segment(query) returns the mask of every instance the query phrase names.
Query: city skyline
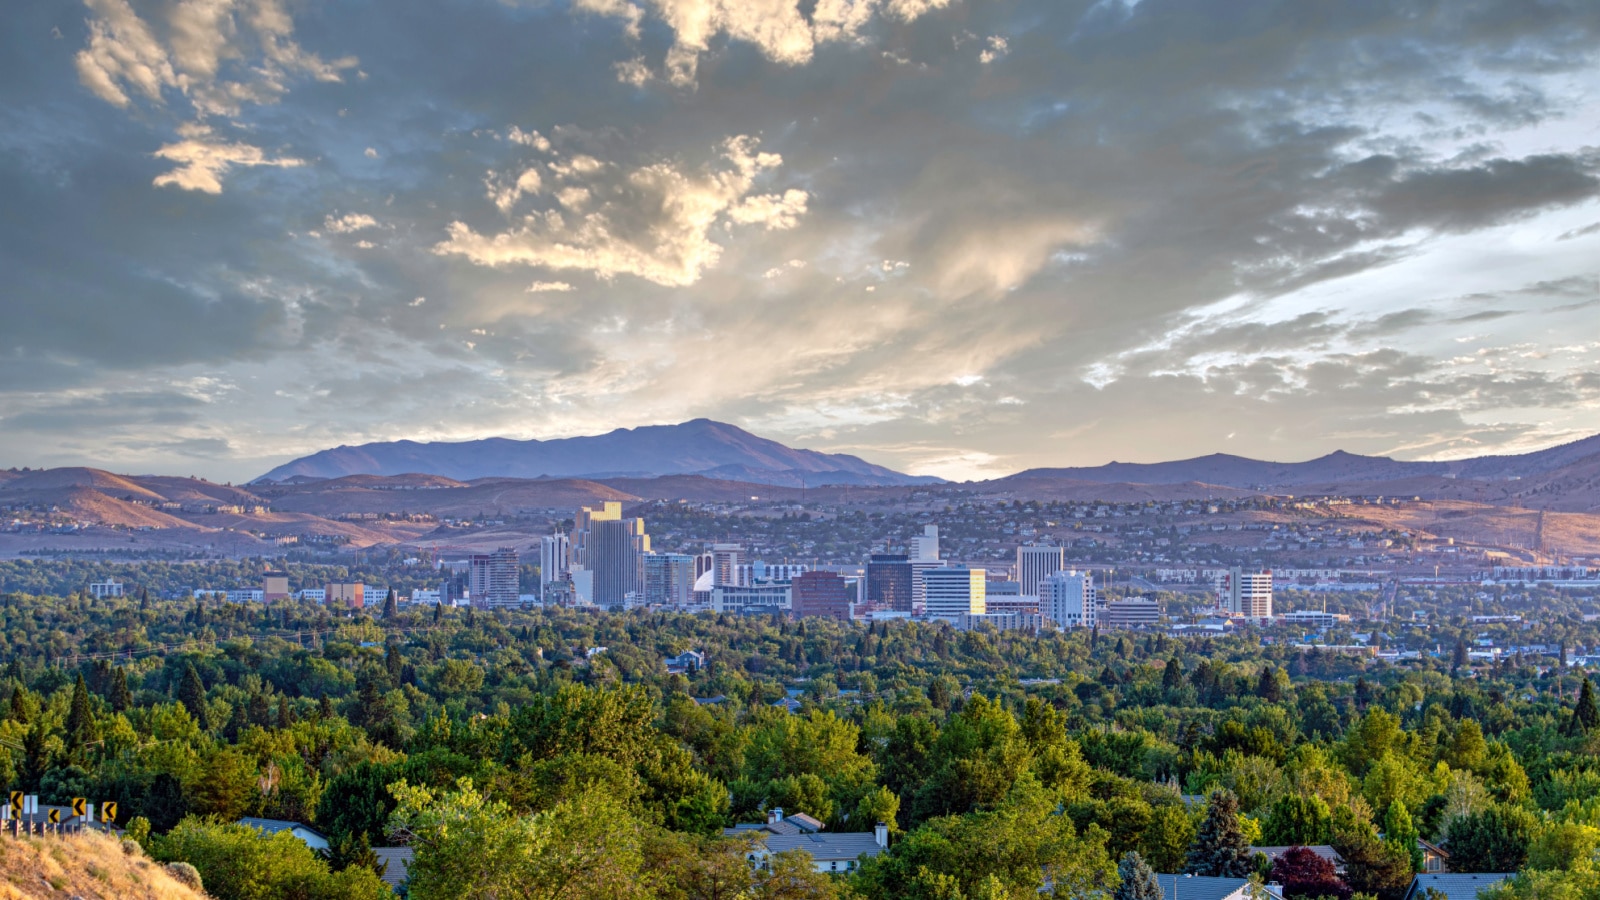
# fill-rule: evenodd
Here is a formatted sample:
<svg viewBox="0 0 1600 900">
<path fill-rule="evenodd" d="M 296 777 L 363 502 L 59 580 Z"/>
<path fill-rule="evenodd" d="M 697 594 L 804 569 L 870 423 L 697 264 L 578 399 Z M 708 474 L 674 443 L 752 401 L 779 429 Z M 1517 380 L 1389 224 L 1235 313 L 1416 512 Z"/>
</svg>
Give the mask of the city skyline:
<svg viewBox="0 0 1600 900">
<path fill-rule="evenodd" d="M 1576 3 L 1521 15 L 1518 3 L 1306 9 L 1304 4 L 911 0 L 701 6 L 681 0 L 307 6 L 260 0 L 170 4 L 66 0 L 28 5 L 9 20 L 0 61 L 3 333 L 0 337 L 0 466 L 88 465 L 243 481 L 297 455 L 364 441 L 563 437 L 709 416 L 795 446 L 856 455 L 906 473 L 981 479 L 1034 467 L 1165 460 L 1221 452 L 1274 460 L 1311 459 L 1336 449 L 1417 460 L 1527 451 L 1600 432 L 1600 203 L 1600 71 L 1594 66 L 1600 11 Z"/>
</svg>

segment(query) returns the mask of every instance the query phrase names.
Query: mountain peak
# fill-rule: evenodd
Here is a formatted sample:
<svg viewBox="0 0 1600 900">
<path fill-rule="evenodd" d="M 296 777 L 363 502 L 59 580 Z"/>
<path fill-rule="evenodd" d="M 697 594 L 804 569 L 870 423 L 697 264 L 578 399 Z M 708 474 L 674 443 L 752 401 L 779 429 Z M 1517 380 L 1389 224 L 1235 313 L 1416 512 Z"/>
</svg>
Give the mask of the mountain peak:
<svg viewBox="0 0 1600 900">
<path fill-rule="evenodd" d="M 257 480 L 276 481 L 294 477 L 334 478 L 352 475 L 393 475 L 421 472 L 464 481 L 490 477 L 599 477 L 679 475 L 738 471 L 748 480 L 805 487 L 829 484 L 893 485 L 933 482 L 939 479 L 911 477 L 851 456 L 791 448 L 727 423 L 699 417 L 679 424 L 618 428 L 601 435 L 545 440 L 490 439 L 420 444 L 412 441 L 383 442 L 322 451 L 278 467 Z"/>
</svg>

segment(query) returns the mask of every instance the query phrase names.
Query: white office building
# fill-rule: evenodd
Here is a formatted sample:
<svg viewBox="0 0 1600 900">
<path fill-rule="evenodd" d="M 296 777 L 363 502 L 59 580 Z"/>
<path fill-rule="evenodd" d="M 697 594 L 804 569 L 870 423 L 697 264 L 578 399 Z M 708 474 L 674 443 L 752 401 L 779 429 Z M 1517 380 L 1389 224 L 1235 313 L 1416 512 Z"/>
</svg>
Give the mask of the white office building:
<svg viewBox="0 0 1600 900">
<path fill-rule="evenodd" d="M 787 582 L 772 582 L 747 586 L 733 585 L 717 585 L 712 590 L 712 610 L 719 613 L 754 614 L 786 612 L 792 609 L 792 584 Z"/>
<path fill-rule="evenodd" d="M 1036 545 L 1029 544 L 1017 547 L 1017 580 L 1020 585 L 1020 593 L 1026 595 L 1039 595 L 1039 583 L 1051 575 L 1064 569 L 1064 549 L 1058 546 Z"/>
<path fill-rule="evenodd" d="M 1038 582 L 1039 609 L 1044 618 L 1063 628 L 1092 627 L 1097 622 L 1098 598 L 1092 575 L 1087 572 L 1067 570 L 1053 573 Z"/>
<path fill-rule="evenodd" d="M 694 603 L 695 571 L 695 557 L 680 553 L 651 553 L 644 556 L 644 574 L 645 580 L 643 601 L 646 605 L 680 608 L 690 608 Z"/>
<path fill-rule="evenodd" d="M 567 581 L 571 549 L 568 535 L 558 533 L 540 538 L 540 581 L 541 589 L 553 583 Z"/>
<path fill-rule="evenodd" d="M 97 599 L 119 598 L 124 596 L 124 586 L 122 582 L 109 582 L 91 583 L 88 587 L 90 596 Z"/>
<path fill-rule="evenodd" d="M 986 612 L 987 573 L 985 569 L 960 566 L 949 566 L 928 569 L 923 574 L 926 591 L 926 616 L 954 622 L 960 615 L 980 615 Z"/>
<path fill-rule="evenodd" d="M 1244 572 L 1235 566 L 1220 581 L 1218 602 L 1220 607 L 1236 615 L 1251 619 L 1262 619 L 1271 618 L 1273 614 L 1273 595 L 1272 572 L 1268 570 L 1256 572 Z"/>
</svg>

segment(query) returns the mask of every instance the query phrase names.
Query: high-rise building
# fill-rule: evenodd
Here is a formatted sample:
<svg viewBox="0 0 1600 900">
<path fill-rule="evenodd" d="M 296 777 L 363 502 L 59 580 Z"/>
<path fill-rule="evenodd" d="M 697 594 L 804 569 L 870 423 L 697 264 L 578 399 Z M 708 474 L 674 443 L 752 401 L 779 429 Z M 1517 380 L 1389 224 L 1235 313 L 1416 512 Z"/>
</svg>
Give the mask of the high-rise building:
<svg viewBox="0 0 1600 900">
<path fill-rule="evenodd" d="M 694 571 L 695 557 L 679 553 L 651 553 L 644 556 L 644 600 L 647 605 L 685 608 L 694 604 Z"/>
<path fill-rule="evenodd" d="M 759 560 L 735 566 L 734 579 L 728 583 L 745 586 L 767 581 L 791 581 L 799 575 L 809 570 L 810 566 L 802 564 L 768 564 Z"/>
<path fill-rule="evenodd" d="M 624 606 L 628 593 L 644 593 L 644 556 L 650 549 L 649 537 L 644 530 L 644 521 L 641 517 L 616 520 L 601 520 L 593 522 L 593 529 L 586 539 L 585 554 L 588 570 L 593 573 L 593 604 L 605 608 Z"/>
<path fill-rule="evenodd" d="M 1065 570 L 1052 573 L 1038 583 L 1039 611 L 1044 617 L 1062 628 L 1091 627 L 1097 623 L 1097 597 L 1092 575 L 1086 572 Z"/>
<path fill-rule="evenodd" d="M 1064 548 L 1057 546 L 1038 545 L 1028 544 L 1017 547 L 1017 580 L 1021 586 L 1020 593 L 1027 595 L 1039 595 L 1039 582 L 1064 568 Z"/>
<path fill-rule="evenodd" d="M 906 554 L 872 554 L 866 568 L 866 602 L 872 604 L 875 609 L 910 613 L 913 609 L 913 586 L 912 569 Z"/>
<path fill-rule="evenodd" d="M 819 616 L 848 620 L 850 616 L 850 601 L 845 579 L 835 572 L 809 571 L 798 575 L 792 582 L 792 603 L 794 615 L 798 617 Z"/>
<path fill-rule="evenodd" d="M 925 560 L 938 560 L 940 556 L 940 550 L 938 526 L 930 524 L 925 526 L 923 534 L 909 539 L 908 543 L 909 551 L 908 556 L 912 561 Z"/>
<path fill-rule="evenodd" d="M 729 543 L 713 544 L 711 552 L 711 568 L 714 573 L 713 585 L 739 585 L 738 572 L 739 568 L 744 562 L 744 549 L 742 545 Z"/>
<path fill-rule="evenodd" d="M 513 547 L 502 547 L 490 554 L 480 554 L 470 557 L 468 573 L 468 587 L 473 604 L 480 607 L 515 606 L 520 603 L 519 555 Z"/>
<path fill-rule="evenodd" d="M 587 507 L 580 507 L 574 518 L 574 527 L 569 539 L 568 565 L 593 569 L 589 558 L 590 540 L 597 524 L 604 521 L 621 521 L 621 503 L 617 501 L 606 501 L 597 508 Z"/>
<path fill-rule="evenodd" d="M 980 615 L 986 612 L 986 598 L 987 576 L 985 569 L 960 566 L 949 566 L 927 570 L 924 574 L 926 589 L 926 616 L 953 621 L 961 614 Z"/>
<path fill-rule="evenodd" d="M 1270 618 L 1273 614 L 1273 591 L 1271 571 L 1244 572 L 1238 567 L 1233 567 L 1222 579 L 1219 589 L 1219 605 L 1230 612 L 1252 619 Z"/>
<path fill-rule="evenodd" d="M 908 542 L 908 559 L 912 572 L 912 608 L 914 612 L 920 612 L 926 609 L 926 587 L 924 575 L 928 570 L 945 565 L 939 558 L 940 551 L 938 527 L 932 524 L 924 526 L 924 534 L 911 537 Z"/>
<path fill-rule="evenodd" d="M 365 587 L 364 583 L 330 583 L 325 586 L 324 603 L 330 606 L 342 606 L 348 609 L 360 609 L 364 607 L 364 601 Z"/>
<path fill-rule="evenodd" d="M 712 610 L 719 613 L 752 614 L 787 614 L 792 608 L 792 583 L 771 582 L 751 586 L 719 585 L 712 589 Z"/>
<path fill-rule="evenodd" d="M 553 583 L 567 581 L 570 568 L 570 540 L 567 535 L 559 533 L 542 537 L 540 541 L 540 581 L 541 589 Z"/>
</svg>

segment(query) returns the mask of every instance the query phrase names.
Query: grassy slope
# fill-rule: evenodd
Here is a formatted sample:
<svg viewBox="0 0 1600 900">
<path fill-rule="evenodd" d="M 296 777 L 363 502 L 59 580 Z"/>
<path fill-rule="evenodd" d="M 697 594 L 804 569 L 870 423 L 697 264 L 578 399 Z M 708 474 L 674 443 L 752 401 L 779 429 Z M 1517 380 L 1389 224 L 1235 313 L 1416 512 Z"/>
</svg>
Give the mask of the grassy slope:
<svg viewBox="0 0 1600 900">
<path fill-rule="evenodd" d="M 173 880 L 161 864 L 142 856 L 127 856 L 117 839 L 97 834 L 16 840 L 8 835 L 0 838 L 0 900 L 19 900 L 23 898 L 59 898 L 80 897 L 90 900 L 201 900 L 205 895 L 197 893 Z"/>
</svg>

